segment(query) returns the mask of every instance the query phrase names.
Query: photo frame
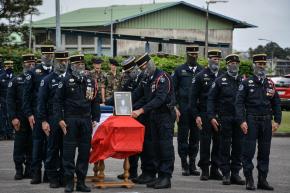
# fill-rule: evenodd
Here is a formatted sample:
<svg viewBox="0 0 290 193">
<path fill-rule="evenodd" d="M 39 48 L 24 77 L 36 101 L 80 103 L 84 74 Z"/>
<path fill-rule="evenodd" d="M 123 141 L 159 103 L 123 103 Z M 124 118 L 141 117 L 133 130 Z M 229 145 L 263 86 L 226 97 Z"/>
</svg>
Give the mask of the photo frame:
<svg viewBox="0 0 290 193">
<path fill-rule="evenodd" d="M 115 115 L 118 116 L 130 116 L 132 112 L 132 99 L 131 92 L 114 92 L 114 103 Z"/>
</svg>

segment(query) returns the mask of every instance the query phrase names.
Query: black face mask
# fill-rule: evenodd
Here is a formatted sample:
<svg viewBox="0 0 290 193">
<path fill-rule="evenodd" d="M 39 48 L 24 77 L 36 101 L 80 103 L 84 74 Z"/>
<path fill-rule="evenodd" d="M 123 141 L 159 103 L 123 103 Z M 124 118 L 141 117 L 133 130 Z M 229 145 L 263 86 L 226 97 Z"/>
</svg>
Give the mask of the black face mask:
<svg viewBox="0 0 290 193">
<path fill-rule="evenodd" d="M 13 73 L 13 68 L 9 67 L 10 68 L 5 69 L 6 74 L 10 75 L 11 74 Z"/>
<path fill-rule="evenodd" d="M 72 74 L 73 75 L 79 79 L 82 79 L 85 75 L 85 65 L 83 65 L 71 64 L 71 68 Z"/>
<path fill-rule="evenodd" d="M 65 73 L 68 65 L 68 63 L 62 64 L 64 63 L 58 63 L 60 62 L 56 60 L 54 66 L 54 72 L 59 75 Z"/>
<path fill-rule="evenodd" d="M 188 65 L 193 67 L 197 65 L 197 58 L 190 55 L 187 55 L 187 63 Z"/>
</svg>

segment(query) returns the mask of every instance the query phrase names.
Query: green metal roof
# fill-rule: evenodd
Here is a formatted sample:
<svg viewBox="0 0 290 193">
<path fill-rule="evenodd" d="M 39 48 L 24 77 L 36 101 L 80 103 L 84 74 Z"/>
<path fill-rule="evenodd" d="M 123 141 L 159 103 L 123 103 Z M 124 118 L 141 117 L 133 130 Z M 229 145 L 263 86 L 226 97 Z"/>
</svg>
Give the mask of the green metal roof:
<svg viewBox="0 0 290 193">
<path fill-rule="evenodd" d="M 105 26 L 110 25 L 111 21 L 111 7 L 98 7 L 94 8 L 85 8 L 63 14 L 61 16 L 61 27 L 78 27 L 101 26 Z M 121 22 L 144 15 L 158 11 L 178 5 L 182 5 L 190 7 L 198 11 L 206 12 L 206 10 L 188 3 L 181 1 L 179 2 L 173 2 L 163 3 L 135 5 L 116 5 L 112 6 L 113 12 L 113 20 L 117 23 Z M 210 14 L 219 18 L 224 19 L 233 23 L 234 28 L 240 28 L 257 27 L 255 26 L 235 19 L 213 12 L 209 12 Z M 52 17 L 34 22 L 33 23 L 33 28 L 48 28 L 55 27 L 55 17 Z"/>
</svg>

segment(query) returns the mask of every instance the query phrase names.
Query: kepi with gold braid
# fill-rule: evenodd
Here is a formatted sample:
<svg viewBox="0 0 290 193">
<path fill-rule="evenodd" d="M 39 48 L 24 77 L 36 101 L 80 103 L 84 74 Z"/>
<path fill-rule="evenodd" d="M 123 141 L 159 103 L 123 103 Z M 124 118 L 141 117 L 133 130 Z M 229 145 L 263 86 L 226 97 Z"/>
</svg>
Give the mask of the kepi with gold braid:
<svg viewBox="0 0 290 193">
<path fill-rule="evenodd" d="M 35 58 L 34 54 L 26 54 L 22 55 L 22 58 L 23 62 L 36 62 L 36 58 Z"/>
<path fill-rule="evenodd" d="M 136 57 L 132 56 L 128 58 L 121 63 L 122 67 L 122 69 L 126 72 L 132 69 L 136 66 L 135 59 L 135 58 Z"/>
<path fill-rule="evenodd" d="M 135 62 L 139 68 L 143 66 L 151 60 L 150 55 L 149 57 L 148 53 L 146 53 L 140 57 L 139 58 L 135 60 Z"/>
<path fill-rule="evenodd" d="M 267 61 L 267 55 L 265 54 L 256 54 L 254 55 L 253 56 L 253 63 L 261 63 L 259 62 L 266 63 Z"/>
<path fill-rule="evenodd" d="M 54 58 L 57 60 L 64 60 L 69 58 L 69 55 L 67 51 L 55 51 L 54 54 Z"/>
<path fill-rule="evenodd" d="M 209 50 L 208 53 L 208 58 L 215 57 L 221 58 L 221 50 L 216 49 L 214 50 Z"/>
<path fill-rule="evenodd" d="M 191 46 L 186 46 L 186 53 L 190 53 L 188 54 L 193 53 L 198 54 L 199 52 L 199 46 L 197 45 L 189 45 Z"/>
<path fill-rule="evenodd" d="M 231 54 L 225 57 L 225 59 L 227 64 L 233 62 L 238 62 L 239 64 L 240 61 L 239 56 L 236 54 Z"/>
<path fill-rule="evenodd" d="M 83 62 L 84 64 L 84 55 L 74 55 L 70 57 L 70 63 L 73 64 Z"/>
<path fill-rule="evenodd" d="M 54 46 L 52 45 L 45 45 L 41 46 L 40 50 L 41 48 L 41 53 L 44 54 L 53 54 L 54 52 Z"/>
</svg>

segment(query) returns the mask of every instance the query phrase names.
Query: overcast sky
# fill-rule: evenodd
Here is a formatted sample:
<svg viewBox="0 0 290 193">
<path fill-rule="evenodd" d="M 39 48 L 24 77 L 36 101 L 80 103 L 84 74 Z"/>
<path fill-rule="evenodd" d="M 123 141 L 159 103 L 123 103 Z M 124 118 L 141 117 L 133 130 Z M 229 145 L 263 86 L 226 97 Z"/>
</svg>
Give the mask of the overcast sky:
<svg viewBox="0 0 290 193">
<path fill-rule="evenodd" d="M 234 29 L 233 49 L 241 51 L 245 51 L 250 47 L 254 48 L 260 44 L 264 45 L 268 42 L 259 40 L 257 39 L 261 38 L 268 39 L 278 43 L 282 48 L 290 47 L 290 0 L 229 0 L 229 3 L 218 3 L 210 5 L 210 10 L 214 11 L 227 16 L 256 25 L 259 28 L 239 29 Z M 60 0 L 61 4 L 61 13 L 63 13 L 82 8 L 92 7 L 109 6 L 113 4 L 137 4 L 152 3 L 154 0 L 112 0 L 108 1 L 102 0 Z M 37 20 L 49 17 L 55 15 L 55 0 L 43 0 L 43 5 L 39 7 L 40 15 L 33 17 L 33 20 Z M 205 7 L 205 0 L 184 0 L 187 2 L 201 7 Z M 168 2 L 173 0 L 156 0 L 156 3 L 161 2 Z"/>
</svg>

